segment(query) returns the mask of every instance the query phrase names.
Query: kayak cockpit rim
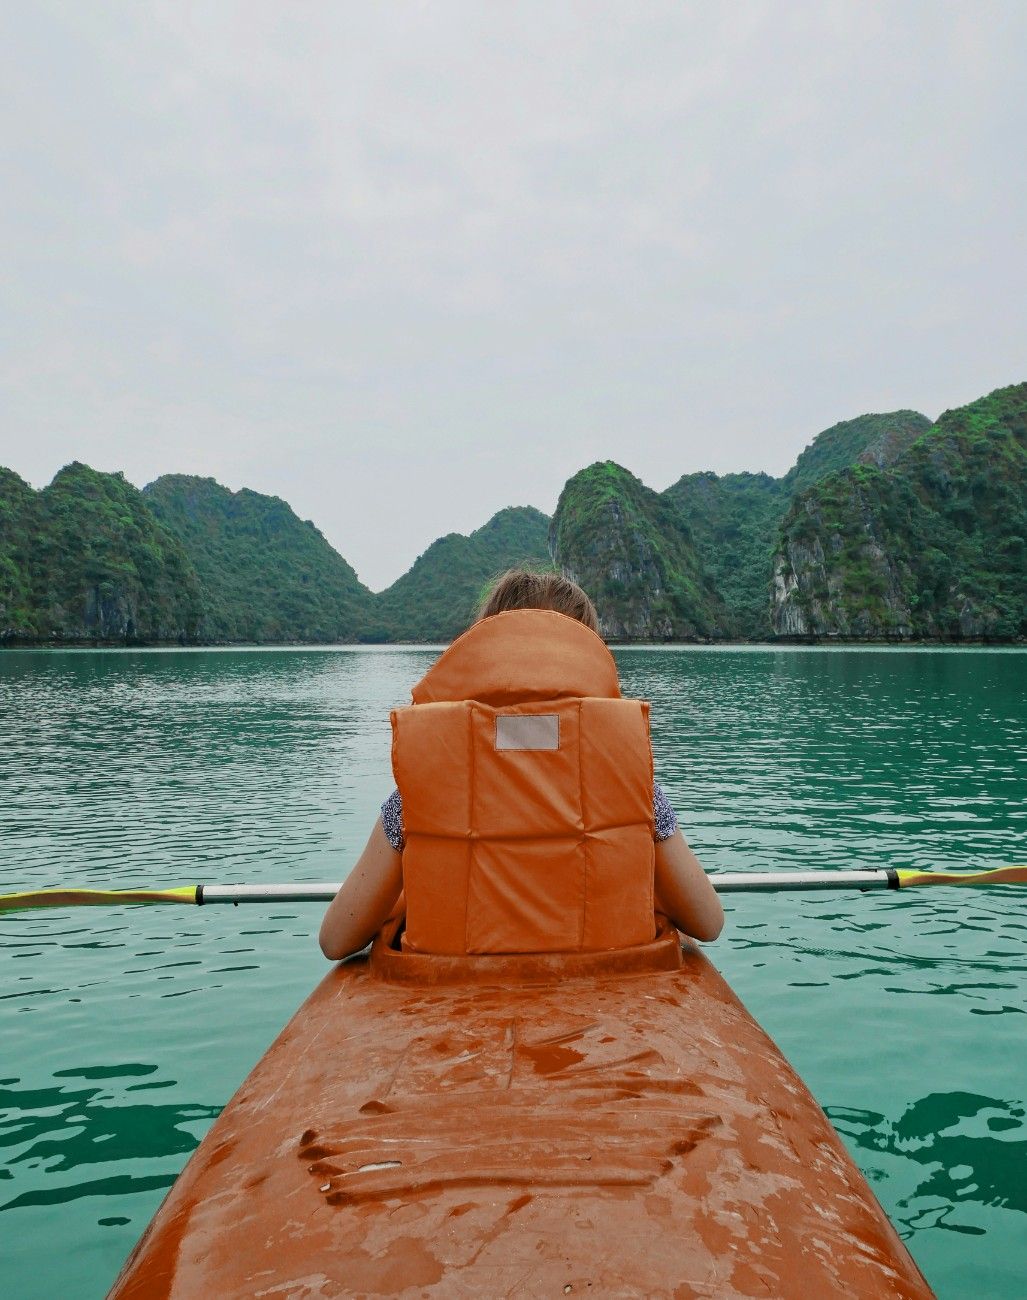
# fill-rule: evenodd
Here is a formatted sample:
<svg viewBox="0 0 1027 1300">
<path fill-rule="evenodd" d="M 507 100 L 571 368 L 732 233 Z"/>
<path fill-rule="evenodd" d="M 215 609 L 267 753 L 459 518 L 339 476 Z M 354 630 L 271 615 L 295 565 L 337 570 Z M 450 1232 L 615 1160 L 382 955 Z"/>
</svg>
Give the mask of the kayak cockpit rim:
<svg viewBox="0 0 1027 1300">
<path fill-rule="evenodd" d="M 677 930 L 662 915 L 658 919 L 656 936 L 650 943 L 625 948 L 600 951 L 514 954 L 458 955 L 419 954 L 403 950 L 399 944 L 401 921 L 397 919 L 387 923 L 372 945 L 370 953 L 370 975 L 384 983 L 431 986 L 458 984 L 551 984 L 573 979 L 590 979 L 636 975 L 678 970 L 682 964 L 682 940 Z"/>
</svg>

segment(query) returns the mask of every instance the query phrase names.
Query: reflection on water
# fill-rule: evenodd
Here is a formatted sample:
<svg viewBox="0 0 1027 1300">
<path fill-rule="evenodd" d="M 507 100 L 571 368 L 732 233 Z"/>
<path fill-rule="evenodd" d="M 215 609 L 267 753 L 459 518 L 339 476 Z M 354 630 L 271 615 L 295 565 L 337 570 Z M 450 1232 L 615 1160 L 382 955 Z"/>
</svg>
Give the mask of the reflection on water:
<svg viewBox="0 0 1027 1300">
<path fill-rule="evenodd" d="M 899 1157 L 927 1167 L 925 1176 L 917 1183 L 914 1191 L 899 1202 L 904 1211 L 896 1216 L 907 1237 L 928 1226 L 982 1236 L 987 1229 L 962 1220 L 959 1212 L 970 1203 L 1027 1212 L 1027 1130 L 1024 1105 L 964 1092 L 929 1094 L 911 1104 L 894 1123 L 877 1112 L 827 1106 L 826 1112 L 838 1130 L 860 1149 Z"/>
<path fill-rule="evenodd" d="M 157 1073 L 157 1065 L 127 1064 L 64 1069 L 54 1074 L 70 1081 L 42 1088 L 18 1087 L 19 1079 L 0 1080 L 0 1147 L 7 1148 L 5 1174 L 13 1179 L 16 1166 L 23 1166 L 28 1181 L 37 1183 L 0 1205 L 0 1210 L 64 1203 L 84 1197 L 120 1195 L 171 1186 L 182 1160 L 198 1143 L 197 1123 L 205 1128 L 222 1108 L 206 1106 L 120 1103 L 106 1086 L 89 1086 L 85 1081 L 139 1078 Z M 114 1173 L 119 1162 L 147 1161 L 150 1166 L 168 1157 L 176 1157 L 165 1174 Z M 174 1087 L 174 1080 L 149 1079 L 127 1085 L 126 1092 Z M 106 1168 L 103 1176 L 92 1175 L 94 1165 Z"/>
<path fill-rule="evenodd" d="M 424 649 L 359 648 L 321 651 L 0 653 L 0 888 L 343 879 L 390 788 L 388 708 L 402 702 L 435 653 Z M 90 1299 L 106 1289 L 192 1147 L 325 967 L 316 947 L 318 908 L 123 908 L 14 914 L 0 919 L 0 1234 L 5 1295 Z M 726 936 L 710 953 L 822 1102 L 942 1299 L 1022 1296 L 1025 1183 L 1023 1048 L 1027 989 L 1027 891 L 944 891 L 901 894 L 730 897 Z M 618 650 L 625 692 L 651 698 L 656 770 L 701 861 L 714 870 L 856 867 L 986 867 L 1027 856 L 1027 655 L 1014 652 L 707 650 Z"/>
</svg>

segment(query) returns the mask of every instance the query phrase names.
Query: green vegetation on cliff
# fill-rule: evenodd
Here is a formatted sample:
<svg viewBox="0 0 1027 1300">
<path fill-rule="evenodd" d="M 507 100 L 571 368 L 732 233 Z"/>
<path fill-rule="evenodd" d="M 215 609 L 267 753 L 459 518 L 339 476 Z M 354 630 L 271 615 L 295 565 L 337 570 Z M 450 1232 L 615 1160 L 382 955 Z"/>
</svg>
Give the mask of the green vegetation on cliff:
<svg viewBox="0 0 1027 1300">
<path fill-rule="evenodd" d="M 867 414 L 837 424 L 819 434 L 800 454 L 795 464 L 781 482 L 785 492 L 790 495 L 803 491 L 833 472 L 857 464 L 875 465 L 881 468 L 893 463 L 921 434 L 931 427 L 931 421 L 920 413 L 908 409 L 884 414 Z"/>
<path fill-rule="evenodd" d="M 11 471 L 0 468 L 0 644 L 43 642 L 333 642 L 449 639 L 467 626 L 483 587 L 496 573 L 518 564 L 548 565 L 548 517 L 531 507 L 505 509 L 468 537 L 453 534 L 436 541 L 404 576 L 378 597 L 371 593 L 312 523 L 300 520 L 283 500 L 247 490 L 232 492 L 209 478 L 165 475 L 140 492 L 120 474 L 103 474 L 77 463 L 64 467 L 40 493 Z"/>
<path fill-rule="evenodd" d="M 36 517 L 37 509 L 36 492 L 13 471 L 0 467 L 0 640 L 16 635 L 34 635 L 35 613 L 30 566 L 38 529 Z"/>
<path fill-rule="evenodd" d="M 622 467 L 610 461 L 593 464 L 570 479 L 561 494 L 551 528 L 551 548 L 557 565 L 581 584 L 597 604 L 604 635 L 618 639 L 657 640 L 705 638 L 725 634 L 725 609 L 703 569 L 691 532 L 674 506 Z"/>
<path fill-rule="evenodd" d="M 1012 638 L 1027 632 L 1027 383 L 999 390 L 963 408 L 947 412 L 886 470 L 860 465 L 834 474 L 798 497 L 783 522 L 780 536 L 774 624 L 782 634 L 871 637 Z"/>
<path fill-rule="evenodd" d="M 205 597 L 201 633 L 206 640 L 237 642 L 335 642 L 360 640 L 372 626 L 372 593 L 360 582 L 351 566 L 334 550 L 311 522 L 300 520 L 284 500 L 245 489 L 235 493 L 209 478 L 167 474 L 144 488 L 145 499 L 160 522 L 180 540 L 198 576 Z"/>
<path fill-rule="evenodd" d="M 761 640 L 771 633 L 771 596 L 774 552 L 782 520 L 795 494 L 844 466 L 857 464 L 888 465 L 931 425 L 926 416 L 905 410 L 886 414 L 868 414 L 835 425 L 819 434 L 801 453 L 792 469 L 780 480 L 765 474 L 738 473 L 721 476 L 708 472 L 685 475 L 663 493 L 691 529 L 700 557 L 727 609 L 727 633 L 732 636 Z"/>
<path fill-rule="evenodd" d="M 533 507 L 511 507 L 498 512 L 484 525 L 467 536 L 453 532 L 435 541 L 395 583 L 375 598 L 374 621 L 382 639 L 422 641 L 437 640 L 448 641 L 466 628 L 473 618 L 474 609 L 489 580 L 508 568 L 523 566 L 551 566 L 547 540 L 550 519 Z"/>
<path fill-rule="evenodd" d="M 169 474 L 140 491 L 123 479 L 74 462 L 38 493 L 10 470 L 0 469 L 0 643 L 445 641 L 464 629 L 489 578 L 514 565 L 557 566 L 578 580 L 596 601 L 605 635 L 618 640 L 765 639 L 774 636 L 869 638 L 1015 639 L 1027 637 L 1027 384 L 1018 384 L 943 415 L 934 426 L 914 411 L 867 415 L 819 433 L 787 475 L 692 473 L 659 495 L 612 461 L 591 465 L 566 482 L 553 520 L 528 506 L 503 510 L 469 536 L 450 534 L 433 543 L 392 587 L 375 596 L 311 523 L 300 520 L 283 500 L 246 490 L 232 492 L 210 479 Z"/>
<path fill-rule="evenodd" d="M 756 638 L 766 634 L 769 624 L 769 612 L 772 549 L 788 498 L 781 481 L 765 474 L 729 474 L 722 476 L 707 472 L 684 476 L 662 494 L 689 527 L 703 563 L 726 606 L 729 635 Z"/>
<path fill-rule="evenodd" d="M 19 640 L 140 640 L 187 641 L 197 636 L 201 597 L 195 575 L 179 541 L 156 521 L 138 490 L 118 474 L 101 473 L 75 462 L 61 470 L 47 487 L 37 493 L 10 471 L 0 471 L 0 638 L 10 643 Z"/>
</svg>

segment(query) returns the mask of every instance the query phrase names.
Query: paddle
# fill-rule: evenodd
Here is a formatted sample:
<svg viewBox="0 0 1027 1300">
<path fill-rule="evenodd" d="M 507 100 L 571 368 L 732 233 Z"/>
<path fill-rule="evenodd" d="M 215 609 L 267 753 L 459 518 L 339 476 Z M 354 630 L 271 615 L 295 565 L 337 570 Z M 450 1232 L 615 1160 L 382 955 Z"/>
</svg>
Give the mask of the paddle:
<svg viewBox="0 0 1027 1300">
<path fill-rule="evenodd" d="M 0 895 L 0 912 L 49 907 L 171 903 L 204 905 L 209 904 L 327 902 L 334 898 L 341 885 L 335 883 L 234 885 L 191 885 L 158 890 L 134 889 L 107 890 L 55 888 Z M 737 872 L 712 873 L 709 878 L 718 893 L 868 890 L 894 890 L 936 885 L 985 886 L 1027 884 L 1027 864 L 969 872 L 927 872 L 899 869 L 825 871 Z"/>
</svg>

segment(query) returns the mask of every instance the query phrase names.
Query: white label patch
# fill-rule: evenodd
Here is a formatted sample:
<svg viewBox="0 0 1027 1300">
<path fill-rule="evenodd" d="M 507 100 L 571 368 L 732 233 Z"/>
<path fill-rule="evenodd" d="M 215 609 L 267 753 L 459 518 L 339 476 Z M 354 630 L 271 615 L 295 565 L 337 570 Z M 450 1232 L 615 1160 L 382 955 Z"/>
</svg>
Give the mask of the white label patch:
<svg viewBox="0 0 1027 1300">
<path fill-rule="evenodd" d="M 559 715 L 499 715 L 496 719 L 496 750 L 559 750 Z"/>
</svg>

